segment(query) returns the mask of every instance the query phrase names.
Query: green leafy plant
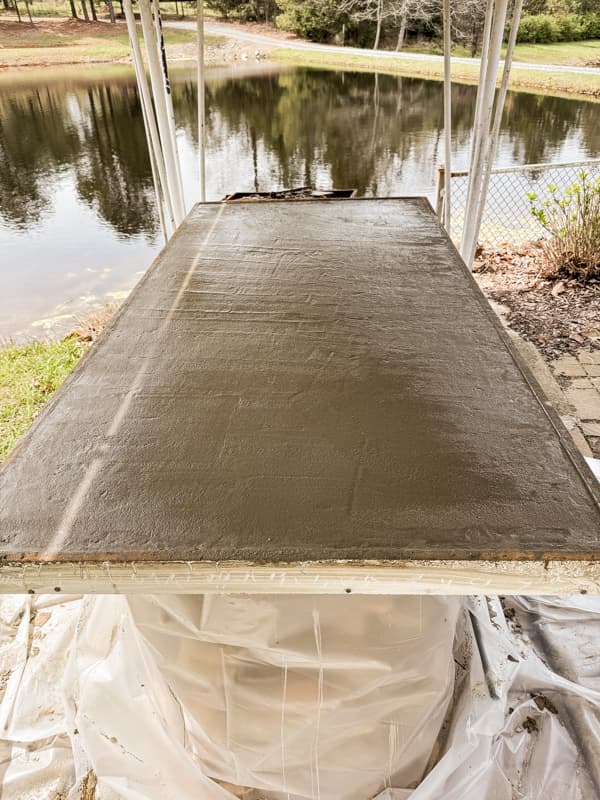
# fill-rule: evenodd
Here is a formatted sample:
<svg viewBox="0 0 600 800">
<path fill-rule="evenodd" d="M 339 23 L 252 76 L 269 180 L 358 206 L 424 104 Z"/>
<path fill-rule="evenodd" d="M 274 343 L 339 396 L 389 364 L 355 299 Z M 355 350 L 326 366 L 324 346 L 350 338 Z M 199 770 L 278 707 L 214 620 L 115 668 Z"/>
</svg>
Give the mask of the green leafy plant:
<svg viewBox="0 0 600 800">
<path fill-rule="evenodd" d="M 532 214 L 550 235 L 543 241 L 543 249 L 547 265 L 546 276 L 550 277 L 564 275 L 585 280 L 595 277 L 600 277 L 600 178 L 592 179 L 587 172 L 583 171 L 578 174 L 578 181 L 569 186 L 561 196 L 556 185 L 550 184 L 547 188 L 550 197 L 539 202 L 537 193 L 527 193 Z"/>
</svg>

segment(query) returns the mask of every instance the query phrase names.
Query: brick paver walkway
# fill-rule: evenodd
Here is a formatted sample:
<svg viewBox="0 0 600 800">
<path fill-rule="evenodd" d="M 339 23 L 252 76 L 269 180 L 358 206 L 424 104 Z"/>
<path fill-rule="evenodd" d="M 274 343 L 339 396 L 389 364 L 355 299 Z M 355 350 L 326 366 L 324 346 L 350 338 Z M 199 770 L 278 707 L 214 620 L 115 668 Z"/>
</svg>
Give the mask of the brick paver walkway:
<svg viewBox="0 0 600 800">
<path fill-rule="evenodd" d="M 565 420 L 574 438 L 584 455 L 600 458 L 600 349 L 592 352 L 581 351 L 575 356 L 564 356 L 551 364 L 553 373 L 573 411 L 573 420 L 571 425 Z"/>
</svg>

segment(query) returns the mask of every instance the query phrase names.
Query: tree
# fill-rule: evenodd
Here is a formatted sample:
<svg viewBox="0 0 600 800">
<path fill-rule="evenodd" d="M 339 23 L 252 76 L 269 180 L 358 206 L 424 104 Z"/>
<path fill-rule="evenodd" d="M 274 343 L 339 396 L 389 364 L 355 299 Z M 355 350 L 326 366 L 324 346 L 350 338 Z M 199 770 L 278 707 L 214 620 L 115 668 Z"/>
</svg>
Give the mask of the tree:
<svg viewBox="0 0 600 800">
<path fill-rule="evenodd" d="M 429 24 L 440 11 L 440 0 L 342 0 L 340 5 L 350 18 L 358 22 L 364 22 L 368 21 L 375 24 L 375 35 L 373 49 L 379 49 L 383 28 L 390 25 L 398 31 L 396 50 L 400 50 L 403 44 L 409 22 L 425 23 Z"/>
<path fill-rule="evenodd" d="M 473 58 L 480 49 L 484 30 L 486 8 L 486 4 L 481 2 L 481 0 L 454 0 L 453 7 L 453 35 L 456 41 L 466 44 L 470 48 Z"/>
</svg>

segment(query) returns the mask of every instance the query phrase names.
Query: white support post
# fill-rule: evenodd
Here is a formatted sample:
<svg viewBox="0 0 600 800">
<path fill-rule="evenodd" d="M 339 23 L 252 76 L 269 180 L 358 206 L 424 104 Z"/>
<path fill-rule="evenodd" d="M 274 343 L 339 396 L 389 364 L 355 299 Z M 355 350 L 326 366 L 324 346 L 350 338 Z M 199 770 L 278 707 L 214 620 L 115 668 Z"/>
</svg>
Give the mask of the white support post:
<svg viewBox="0 0 600 800">
<path fill-rule="evenodd" d="M 497 146 L 503 113 L 514 52 L 522 10 L 523 0 L 515 0 L 507 49 L 504 61 L 504 65 L 501 83 L 496 102 L 493 127 L 485 160 L 481 191 L 481 199 L 474 224 L 474 238 L 476 243 L 479 234 L 489 188 L 489 183 Z"/>
<path fill-rule="evenodd" d="M 443 7 L 444 60 L 444 133 L 445 153 L 444 176 L 444 226 L 449 235 L 451 231 L 451 142 L 452 128 L 451 105 L 451 11 L 450 0 L 444 0 Z"/>
<path fill-rule="evenodd" d="M 166 93 L 158 46 L 152 21 L 149 4 L 149 0 L 140 0 L 139 4 L 141 24 L 145 42 L 152 89 L 152 93 L 162 151 L 164 156 L 167 184 L 167 190 L 172 199 L 176 227 L 182 222 L 185 215 L 177 164 L 178 160 L 176 144 L 171 131 Z"/>
<path fill-rule="evenodd" d="M 205 121 L 205 73 L 204 50 L 204 0 L 197 0 L 197 81 L 198 103 L 198 137 L 199 159 L 200 197 L 201 202 L 206 202 L 206 167 L 205 146 L 206 142 Z"/>
<path fill-rule="evenodd" d="M 483 91 L 483 86 L 485 82 L 485 72 L 490 45 L 490 34 L 492 30 L 492 19 L 494 15 L 494 0 L 488 0 L 485 15 L 485 21 L 483 31 L 483 37 L 481 43 L 481 55 L 479 63 L 479 81 L 477 85 L 477 97 L 475 101 L 475 112 L 473 116 L 473 131 L 471 145 L 471 155 L 469 163 L 473 165 L 481 134 L 481 111 Z M 469 200 L 473 187 L 473 173 L 469 168 L 469 175 L 467 185 L 467 195 L 466 208 L 469 204 Z"/>
<path fill-rule="evenodd" d="M 176 130 L 170 80 L 169 81 L 167 60 L 164 40 L 159 0 L 150 0 L 152 6 L 156 36 L 156 40 L 160 55 L 160 61 L 162 69 L 162 75 L 164 87 L 164 93 L 168 118 L 169 127 L 175 153 L 175 164 L 177 179 L 177 191 L 185 214 L 185 205 L 181 169 L 178 154 L 176 138 Z"/>
<path fill-rule="evenodd" d="M 481 98 L 479 131 L 475 132 L 476 137 L 480 130 L 470 167 L 470 176 L 469 189 L 461 247 L 461 254 L 468 266 L 472 264 L 476 248 L 478 231 L 476 224 L 480 205 L 485 203 L 485 199 L 482 195 L 482 189 L 486 154 L 489 152 L 490 132 L 502 42 L 507 11 L 508 0 L 495 0 L 493 18 L 490 34 L 489 51 L 487 55 L 487 64 L 483 65 L 485 72 L 484 81 L 479 90 L 482 94 Z"/>
<path fill-rule="evenodd" d="M 148 111 L 144 102 L 140 97 L 145 132 L 149 155 L 153 185 L 157 203 L 159 218 L 163 235 L 164 244 L 166 244 L 175 228 L 173 223 L 168 232 L 165 217 L 165 206 L 167 203 L 158 175 L 158 161 L 157 156 L 151 142 L 150 131 L 150 124 Z M 134 62 L 134 67 L 137 83 L 140 87 L 140 79 L 138 65 Z"/>
<path fill-rule="evenodd" d="M 176 228 L 172 199 L 168 190 L 164 158 L 162 150 L 149 88 L 138 38 L 132 4 L 132 0 L 123 0 L 124 9 L 129 36 L 135 73 L 138 87 L 140 94 L 140 99 L 152 169 L 156 187 L 158 205 L 165 238 Z M 165 209 L 161 208 L 164 202 L 169 226 L 165 224 Z"/>
</svg>

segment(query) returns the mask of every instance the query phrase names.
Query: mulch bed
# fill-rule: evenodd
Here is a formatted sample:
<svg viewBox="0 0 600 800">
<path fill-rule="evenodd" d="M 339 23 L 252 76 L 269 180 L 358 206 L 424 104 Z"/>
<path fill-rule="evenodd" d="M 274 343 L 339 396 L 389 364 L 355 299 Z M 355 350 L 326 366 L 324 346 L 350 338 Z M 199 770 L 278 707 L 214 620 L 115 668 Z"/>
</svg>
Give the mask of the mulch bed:
<svg viewBox="0 0 600 800">
<path fill-rule="evenodd" d="M 484 248 L 479 254 L 474 266 L 477 281 L 487 296 L 507 309 L 505 316 L 508 325 L 523 337 L 533 343 L 547 361 L 551 362 L 565 354 L 574 354 L 578 351 L 600 349 L 600 280 L 594 279 L 584 284 L 576 280 L 566 279 L 548 279 L 542 276 L 541 248 L 538 242 L 528 242 L 518 246 L 508 244 L 495 248 Z"/>
</svg>

